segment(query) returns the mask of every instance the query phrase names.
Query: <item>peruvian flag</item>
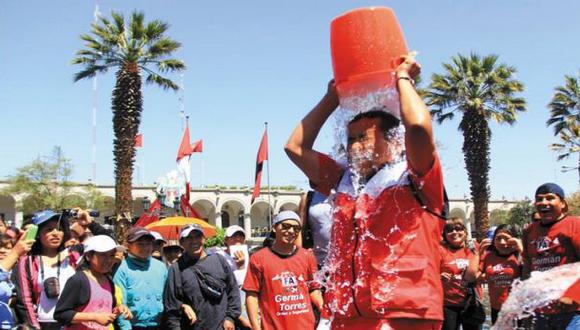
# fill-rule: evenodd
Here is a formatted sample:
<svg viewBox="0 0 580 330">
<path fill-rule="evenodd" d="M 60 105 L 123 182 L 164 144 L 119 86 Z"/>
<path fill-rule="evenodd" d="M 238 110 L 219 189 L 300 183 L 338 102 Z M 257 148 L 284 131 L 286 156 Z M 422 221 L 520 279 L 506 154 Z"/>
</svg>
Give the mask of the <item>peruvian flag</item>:
<svg viewBox="0 0 580 330">
<path fill-rule="evenodd" d="M 136 226 L 144 227 L 151 223 L 158 221 L 162 206 L 159 200 L 157 198 L 151 205 L 147 211 L 143 213 L 142 213 L 135 225 Z"/>
<path fill-rule="evenodd" d="M 186 123 L 186 127 L 184 131 L 177 155 L 177 162 L 179 170 L 182 172 L 186 180 L 186 197 L 189 202 L 190 194 L 190 186 L 191 172 L 190 159 L 191 155 L 195 152 L 201 153 L 203 150 L 203 141 L 201 140 L 197 141 L 193 143 L 190 142 L 190 133 L 188 123 Z"/>
<path fill-rule="evenodd" d="M 135 137 L 135 141 L 134 146 L 135 148 L 139 148 L 143 147 L 143 135 L 140 133 L 138 133 Z"/>
<path fill-rule="evenodd" d="M 268 160 L 268 147 L 267 134 L 267 130 L 265 130 L 262 137 L 257 156 L 256 164 L 255 177 L 255 184 L 252 196 L 251 202 L 253 203 L 256 198 L 260 195 L 260 190 L 261 178 L 264 161 Z"/>
</svg>

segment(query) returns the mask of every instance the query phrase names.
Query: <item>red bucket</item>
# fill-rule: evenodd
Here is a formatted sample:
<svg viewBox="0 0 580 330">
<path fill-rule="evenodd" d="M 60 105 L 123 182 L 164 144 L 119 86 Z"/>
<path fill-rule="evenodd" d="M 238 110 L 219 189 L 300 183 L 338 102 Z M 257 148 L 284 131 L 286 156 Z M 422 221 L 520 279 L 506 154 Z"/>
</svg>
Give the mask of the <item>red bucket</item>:
<svg viewBox="0 0 580 330">
<path fill-rule="evenodd" d="M 363 95 L 381 88 L 394 86 L 393 73 L 399 63 L 399 58 L 408 53 L 407 47 L 400 27 L 393 11 L 385 7 L 370 7 L 353 10 L 335 18 L 331 24 L 331 49 L 335 83 L 340 97 L 357 96 Z"/>
</svg>

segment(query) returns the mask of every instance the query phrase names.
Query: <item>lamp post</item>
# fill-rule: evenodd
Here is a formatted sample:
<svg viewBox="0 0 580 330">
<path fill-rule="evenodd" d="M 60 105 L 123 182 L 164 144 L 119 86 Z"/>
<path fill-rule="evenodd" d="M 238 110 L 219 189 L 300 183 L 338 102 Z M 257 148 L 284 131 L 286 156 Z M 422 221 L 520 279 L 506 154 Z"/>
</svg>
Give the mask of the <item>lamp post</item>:
<svg viewBox="0 0 580 330">
<path fill-rule="evenodd" d="M 173 203 L 174 209 L 176 215 L 179 215 L 180 209 L 180 198 L 177 196 L 176 196 Z"/>
<path fill-rule="evenodd" d="M 465 227 L 467 231 L 468 238 L 471 239 L 472 239 L 472 231 L 470 219 L 469 214 L 469 207 L 470 207 L 469 203 L 472 202 L 468 198 L 466 194 L 464 194 L 465 212 Z"/>
<path fill-rule="evenodd" d="M 142 200 L 143 212 L 147 212 L 151 205 L 151 202 L 147 196 L 145 196 Z"/>
</svg>

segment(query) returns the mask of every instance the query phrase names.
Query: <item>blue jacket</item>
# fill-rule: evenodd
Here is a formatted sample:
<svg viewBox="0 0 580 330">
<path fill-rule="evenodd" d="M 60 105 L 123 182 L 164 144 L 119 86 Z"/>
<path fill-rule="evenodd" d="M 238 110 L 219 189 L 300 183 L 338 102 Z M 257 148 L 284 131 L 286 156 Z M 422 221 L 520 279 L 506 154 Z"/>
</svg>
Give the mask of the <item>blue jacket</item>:
<svg viewBox="0 0 580 330">
<path fill-rule="evenodd" d="M 133 315 L 132 320 L 124 320 L 122 317 L 117 320 L 119 327 L 124 330 L 130 329 L 134 326 L 141 327 L 146 327 L 159 326 L 164 308 L 163 303 L 163 294 L 164 286 L 167 276 L 167 268 L 162 262 L 150 257 L 144 261 L 128 255 L 122 262 L 115 274 L 113 280 L 116 285 L 121 289 L 122 293 L 123 302 L 130 310 Z"/>
</svg>

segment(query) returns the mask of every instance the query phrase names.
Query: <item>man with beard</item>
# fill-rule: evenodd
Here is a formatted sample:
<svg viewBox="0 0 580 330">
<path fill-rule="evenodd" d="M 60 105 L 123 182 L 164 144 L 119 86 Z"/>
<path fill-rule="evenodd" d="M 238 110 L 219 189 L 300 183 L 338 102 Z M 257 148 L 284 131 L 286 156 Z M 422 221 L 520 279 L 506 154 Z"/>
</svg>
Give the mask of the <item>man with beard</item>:
<svg viewBox="0 0 580 330">
<path fill-rule="evenodd" d="M 402 58 L 402 63 L 396 68 L 395 79 L 400 105 L 400 119 L 381 108 L 374 108 L 356 115 L 347 125 L 348 140 L 346 148 L 348 165 L 345 169 L 329 157 L 312 149 L 321 126 L 339 105 L 334 82 L 329 83 L 328 91 L 319 103 L 297 126 L 288 140 L 285 149 L 291 160 L 307 175 L 313 188 L 326 195 L 333 191 L 333 221 L 331 245 L 327 262 L 328 274 L 324 303 L 332 319 L 332 328 L 351 329 L 439 329 L 443 319 L 443 297 L 439 271 L 440 257 L 438 248 L 443 225 L 438 217 L 444 206 L 442 169 L 435 148 L 430 113 L 413 86 L 413 79 L 420 73 L 420 66 L 411 54 Z M 404 127 L 404 137 L 397 138 L 401 121 Z"/>
</svg>

